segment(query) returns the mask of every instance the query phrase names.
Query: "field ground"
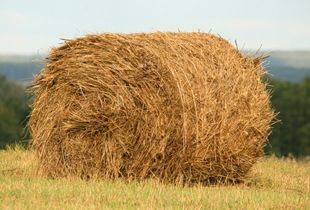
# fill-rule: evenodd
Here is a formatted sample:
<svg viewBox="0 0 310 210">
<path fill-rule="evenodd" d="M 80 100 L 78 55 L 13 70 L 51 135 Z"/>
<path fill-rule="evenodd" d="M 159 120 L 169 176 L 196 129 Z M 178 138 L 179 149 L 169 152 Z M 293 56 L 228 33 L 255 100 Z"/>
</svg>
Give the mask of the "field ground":
<svg viewBox="0 0 310 210">
<path fill-rule="evenodd" d="M 30 151 L 17 148 L 0 151 L 0 209 L 183 209 L 302 209 L 310 209 L 310 161 L 299 161 L 280 159 L 273 157 L 263 159 L 256 164 L 245 183 L 233 186 L 215 186 L 205 187 L 201 186 L 187 187 L 160 184 L 155 181 L 135 182 L 126 183 L 123 181 L 84 181 L 77 179 L 68 179 L 50 180 L 39 177 L 35 175 L 34 153 Z"/>
</svg>

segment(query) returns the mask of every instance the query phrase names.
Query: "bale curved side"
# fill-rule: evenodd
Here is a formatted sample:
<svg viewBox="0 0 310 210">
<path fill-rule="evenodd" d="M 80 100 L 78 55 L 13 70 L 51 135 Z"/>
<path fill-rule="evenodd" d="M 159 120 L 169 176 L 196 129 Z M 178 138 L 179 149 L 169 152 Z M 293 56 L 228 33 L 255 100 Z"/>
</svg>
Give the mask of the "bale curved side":
<svg viewBox="0 0 310 210">
<path fill-rule="evenodd" d="M 148 34 L 110 34 L 92 35 L 65 42 L 62 46 L 51 51 L 44 69 L 36 78 L 33 84 L 35 98 L 29 124 L 33 137 L 32 143 L 38 154 L 40 174 L 55 177 L 72 175 L 86 177 L 140 179 L 155 177 L 161 180 L 176 183 L 201 183 L 236 181 L 242 179 L 263 152 L 273 116 L 265 86 L 260 80 L 264 72 L 261 64 L 255 60 L 244 56 L 230 44 L 221 38 L 205 33 L 152 33 Z"/>
</svg>

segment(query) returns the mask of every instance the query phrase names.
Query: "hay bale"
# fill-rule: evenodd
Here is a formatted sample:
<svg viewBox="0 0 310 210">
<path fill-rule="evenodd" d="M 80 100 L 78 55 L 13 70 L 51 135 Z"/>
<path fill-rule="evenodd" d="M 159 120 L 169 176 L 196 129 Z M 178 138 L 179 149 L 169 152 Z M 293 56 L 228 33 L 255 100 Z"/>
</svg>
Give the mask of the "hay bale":
<svg viewBox="0 0 310 210">
<path fill-rule="evenodd" d="M 175 183 L 205 183 L 237 181 L 243 178 L 252 166 L 262 154 L 273 116 L 266 87 L 260 80 L 264 72 L 260 60 L 246 57 L 224 39 L 205 33 L 157 33 L 145 34 L 111 34 L 91 35 L 73 40 L 68 40 L 60 47 L 51 50 L 45 68 L 34 80 L 32 87 L 35 98 L 29 124 L 33 137 L 32 143 L 37 153 L 40 173 L 49 177 L 76 176 L 82 177 L 112 179 L 120 177 L 127 179 L 143 179 L 156 176 L 159 180 Z"/>
</svg>

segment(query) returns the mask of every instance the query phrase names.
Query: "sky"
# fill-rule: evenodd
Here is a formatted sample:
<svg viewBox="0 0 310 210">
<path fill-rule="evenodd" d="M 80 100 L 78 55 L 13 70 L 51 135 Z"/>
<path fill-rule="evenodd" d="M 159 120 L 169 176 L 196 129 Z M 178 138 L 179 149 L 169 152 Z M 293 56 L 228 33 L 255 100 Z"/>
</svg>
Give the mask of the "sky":
<svg viewBox="0 0 310 210">
<path fill-rule="evenodd" d="M 211 32 L 229 40 L 233 43 L 238 42 L 238 48 L 256 50 L 310 50 L 310 0 L 218 0 L 212 1 L 206 0 L 109 0 L 33 0 L 0 0 L 0 54 L 36 54 L 47 53 L 49 49 L 62 43 L 61 38 L 70 39 L 92 33 L 116 32 L 121 33 L 149 32 L 160 31 L 185 31 L 190 32 L 194 31 Z"/>
</svg>

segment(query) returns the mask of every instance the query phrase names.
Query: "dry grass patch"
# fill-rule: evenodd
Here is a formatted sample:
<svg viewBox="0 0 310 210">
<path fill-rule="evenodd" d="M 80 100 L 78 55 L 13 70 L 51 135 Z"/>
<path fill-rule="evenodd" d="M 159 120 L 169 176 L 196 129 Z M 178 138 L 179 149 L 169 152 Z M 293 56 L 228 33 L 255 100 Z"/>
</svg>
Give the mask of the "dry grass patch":
<svg viewBox="0 0 310 210">
<path fill-rule="evenodd" d="M 165 185 L 153 180 L 138 182 L 134 181 L 128 182 L 120 180 L 112 181 L 85 181 L 76 178 L 54 179 L 48 179 L 37 177 L 34 173 L 34 168 L 31 159 L 35 154 L 31 151 L 17 149 L 13 150 L 0 151 L 0 209 L 164 209 L 179 209 L 183 208 L 188 209 L 310 209 L 310 194 L 309 190 L 310 172 L 310 162 L 297 162 L 293 160 L 288 160 L 273 158 L 265 158 L 259 161 L 253 168 L 253 170 L 245 183 L 232 186 L 219 186 L 205 187 L 200 185 L 193 187 L 185 187 L 174 185 Z M 12 171 L 11 173 L 3 172 L 3 170 Z"/>
</svg>

